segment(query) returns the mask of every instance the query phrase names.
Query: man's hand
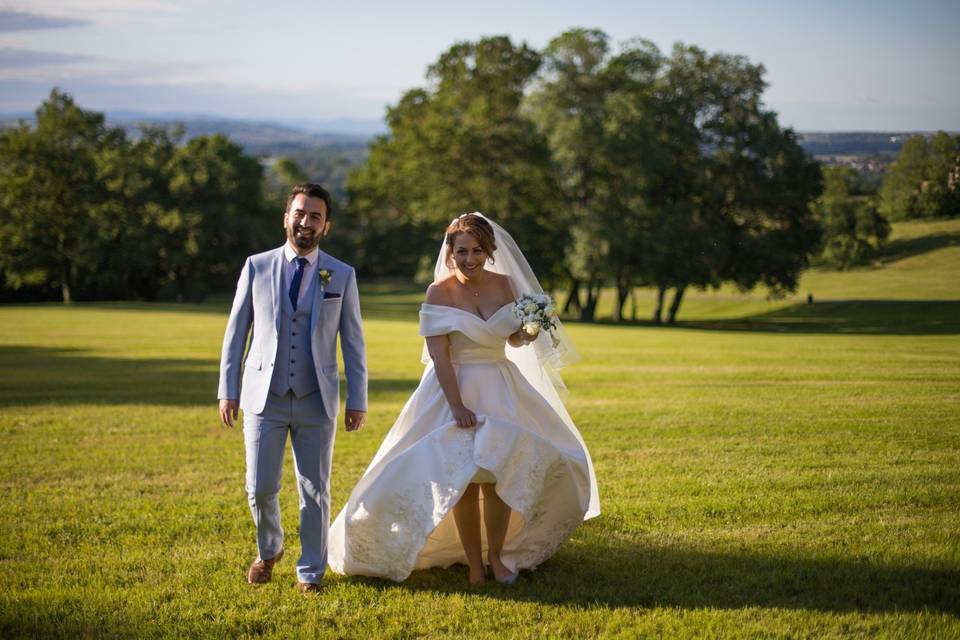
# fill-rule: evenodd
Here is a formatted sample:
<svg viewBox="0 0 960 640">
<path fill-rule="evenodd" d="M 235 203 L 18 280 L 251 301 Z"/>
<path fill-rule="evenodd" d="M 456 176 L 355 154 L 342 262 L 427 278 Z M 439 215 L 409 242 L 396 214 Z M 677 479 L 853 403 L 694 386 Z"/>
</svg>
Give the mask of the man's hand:
<svg viewBox="0 0 960 640">
<path fill-rule="evenodd" d="M 219 402 L 219 413 L 222 424 L 228 427 L 233 427 L 238 417 L 239 401 L 235 399 L 221 399 Z"/>
<path fill-rule="evenodd" d="M 346 431 L 350 432 L 359 430 L 363 425 L 366 419 L 366 412 L 357 410 L 346 410 L 345 415 L 345 423 Z"/>
</svg>

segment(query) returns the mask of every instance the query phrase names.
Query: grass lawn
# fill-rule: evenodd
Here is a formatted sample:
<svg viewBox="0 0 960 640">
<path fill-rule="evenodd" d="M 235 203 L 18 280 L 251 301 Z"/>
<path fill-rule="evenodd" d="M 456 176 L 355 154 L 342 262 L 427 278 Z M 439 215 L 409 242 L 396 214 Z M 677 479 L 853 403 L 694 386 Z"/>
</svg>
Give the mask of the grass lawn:
<svg viewBox="0 0 960 640">
<path fill-rule="evenodd" d="M 245 570 L 256 550 L 243 487 L 242 435 L 217 426 L 215 398 L 220 345 L 229 303 L 198 305 L 120 304 L 0 306 L 0 637 L 548 637 L 960 637 L 960 250 L 960 223 L 897 224 L 891 246 L 877 265 L 845 273 L 814 271 L 806 274 L 797 297 L 776 301 L 733 291 L 693 292 L 681 310 L 677 327 L 568 324 L 583 360 L 565 371 L 571 412 L 591 449 L 600 483 L 602 515 L 580 527 L 558 554 L 512 587 L 466 588 L 466 567 L 417 572 L 404 584 L 328 575 L 322 596 L 307 599 L 295 591 L 294 559 L 298 551 L 296 490 L 288 454 L 281 499 L 289 547 L 270 584 L 254 588 L 245 583 Z M 362 287 L 371 378 L 370 423 L 360 434 L 338 434 L 333 473 L 333 509 L 340 508 L 418 379 L 421 341 L 416 334 L 417 294 L 380 285 Z M 652 308 L 650 292 L 640 291 L 641 318 Z"/>
</svg>

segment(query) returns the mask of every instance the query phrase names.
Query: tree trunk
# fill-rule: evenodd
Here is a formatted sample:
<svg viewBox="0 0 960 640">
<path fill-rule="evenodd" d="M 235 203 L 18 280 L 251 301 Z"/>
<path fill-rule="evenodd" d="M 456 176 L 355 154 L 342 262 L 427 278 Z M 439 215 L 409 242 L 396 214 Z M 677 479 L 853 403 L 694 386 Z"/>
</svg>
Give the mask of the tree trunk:
<svg viewBox="0 0 960 640">
<path fill-rule="evenodd" d="M 174 277 L 176 293 L 176 299 L 177 303 L 183 303 L 186 299 L 186 293 L 187 287 L 186 280 L 186 276 L 183 269 L 177 268 L 174 272 Z"/>
<path fill-rule="evenodd" d="M 581 309 L 580 316 L 580 320 L 584 322 L 595 322 L 595 312 L 600 293 L 600 284 L 594 281 L 590 281 L 587 287 L 587 298 L 586 303 Z"/>
<path fill-rule="evenodd" d="M 573 279 L 570 290 L 568 293 L 567 298 L 562 310 L 562 313 L 566 314 L 575 311 L 581 311 L 580 296 L 580 281 L 577 279 Z"/>
<path fill-rule="evenodd" d="M 636 287 L 631 287 L 630 290 L 631 312 L 631 321 L 636 323 L 637 319 L 638 305 L 636 291 Z"/>
<path fill-rule="evenodd" d="M 624 319 L 624 308 L 631 289 L 629 276 L 622 274 L 617 277 L 617 301 L 614 309 L 613 320 L 621 323 Z"/>
<path fill-rule="evenodd" d="M 71 285 L 72 281 L 70 264 L 67 262 L 62 262 L 61 289 L 63 304 L 71 304 L 72 300 Z"/>
<path fill-rule="evenodd" d="M 682 285 L 677 287 L 668 313 L 667 324 L 673 324 L 678 310 L 682 302 L 682 299 L 687 285 Z"/>
<path fill-rule="evenodd" d="M 662 315 L 664 299 L 666 290 L 666 286 L 658 285 L 657 300 L 652 319 L 655 324 L 662 324 Z"/>
</svg>

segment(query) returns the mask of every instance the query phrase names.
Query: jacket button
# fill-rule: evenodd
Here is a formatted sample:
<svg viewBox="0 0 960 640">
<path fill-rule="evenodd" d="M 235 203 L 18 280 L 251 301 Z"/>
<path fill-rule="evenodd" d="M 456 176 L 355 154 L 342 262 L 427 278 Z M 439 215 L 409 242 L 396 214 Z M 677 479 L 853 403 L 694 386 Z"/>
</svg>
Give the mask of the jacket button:
<svg viewBox="0 0 960 640">
<path fill-rule="evenodd" d="M 298 334 L 296 332 L 292 332 L 292 335 L 295 336 Z"/>
<path fill-rule="evenodd" d="M 295 360 L 291 360 L 291 364 L 295 364 L 296 361 Z"/>
<path fill-rule="evenodd" d="M 291 376 L 289 377 L 293 377 L 294 375 L 294 374 L 292 371 L 289 375 Z"/>
<path fill-rule="evenodd" d="M 295 346 L 291 346 L 291 350 L 295 350 L 296 347 Z"/>
</svg>

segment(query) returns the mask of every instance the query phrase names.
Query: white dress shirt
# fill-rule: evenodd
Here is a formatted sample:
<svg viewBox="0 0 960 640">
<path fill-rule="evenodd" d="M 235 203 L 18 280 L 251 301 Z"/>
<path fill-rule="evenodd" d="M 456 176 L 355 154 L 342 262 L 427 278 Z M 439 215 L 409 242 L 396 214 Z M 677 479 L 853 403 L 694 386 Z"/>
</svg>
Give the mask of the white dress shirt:
<svg viewBox="0 0 960 640">
<path fill-rule="evenodd" d="M 308 263 L 304 268 L 303 276 L 300 285 L 298 296 L 298 308 L 301 301 L 310 284 L 312 278 L 316 278 L 319 251 L 316 247 L 312 252 L 302 257 L 306 258 Z M 284 247 L 284 254 L 285 258 L 284 265 L 284 295 L 289 295 L 290 286 L 292 282 L 297 269 L 297 264 L 295 260 L 298 255 L 288 242 Z"/>
</svg>

